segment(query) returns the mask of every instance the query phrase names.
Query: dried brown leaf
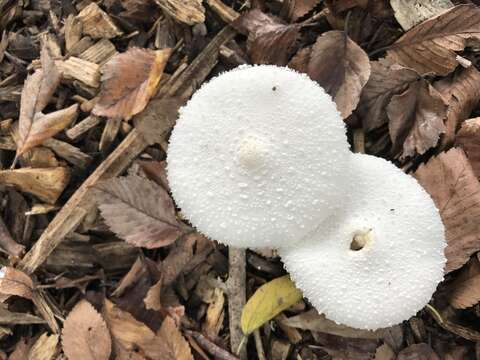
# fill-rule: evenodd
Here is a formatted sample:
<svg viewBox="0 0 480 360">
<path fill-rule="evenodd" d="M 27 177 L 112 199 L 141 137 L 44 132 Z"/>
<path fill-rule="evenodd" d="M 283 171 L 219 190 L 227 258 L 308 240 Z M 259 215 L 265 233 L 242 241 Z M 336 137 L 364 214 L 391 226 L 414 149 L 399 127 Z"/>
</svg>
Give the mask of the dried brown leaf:
<svg viewBox="0 0 480 360">
<path fill-rule="evenodd" d="M 284 6 L 289 6 L 286 10 L 288 19 L 291 19 L 292 22 L 294 22 L 306 15 L 316 7 L 320 2 L 320 0 L 290 0 L 284 2 Z"/>
<path fill-rule="evenodd" d="M 150 248 L 156 248 L 168 245 L 175 241 L 182 232 L 176 218 L 174 204 L 168 193 L 162 188 L 151 181 L 134 175 L 124 177 L 120 177 L 103 181 L 95 185 L 96 200 L 108 226 L 120 237 L 132 245 Z"/>
<path fill-rule="evenodd" d="M 102 317 L 87 300 L 83 300 L 78 303 L 75 306 L 70 312 L 64 323 L 62 334 L 62 341 L 63 351 L 69 360 L 108 360 L 111 352 L 111 338 L 105 322 Z"/>
<path fill-rule="evenodd" d="M 59 340 L 59 335 L 50 335 L 50 337 L 47 333 L 43 333 L 37 340 L 33 345 L 30 350 L 28 354 L 28 360 L 52 360 L 57 352 L 57 347 Z"/>
<path fill-rule="evenodd" d="M 342 31 L 329 31 L 319 36 L 316 42 L 313 46 L 308 67 L 308 75 L 322 86 L 328 94 L 330 94 L 336 103 L 337 107 L 344 118 L 348 117 L 356 107 L 360 99 L 361 92 L 370 77 L 370 63 L 367 54 L 353 41 Z"/>
<path fill-rule="evenodd" d="M 20 112 L 19 118 L 18 135 L 15 139 L 17 142 L 17 156 L 20 156 L 30 149 L 40 144 L 45 140 L 55 135 L 69 125 L 76 115 L 78 106 L 77 103 L 66 109 L 60 110 L 46 115 L 41 112 L 47 105 L 60 82 L 61 78 L 61 74 L 57 68 L 53 59 L 50 57 L 48 48 L 44 47 L 41 53 L 42 68 L 35 71 L 33 75 L 29 76 L 25 82 L 21 97 Z"/>
<path fill-rule="evenodd" d="M 379 127 L 388 122 L 388 118 L 385 110 L 393 95 L 399 94 L 406 90 L 410 84 L 420 79 L 419 75 L 415 71 L 392 63 L 385 59 L 371 62 L 371 76 L 362 91 L 361 97 L 358 109 L 363 121 L 363 126 L 366 131 L 370 131 Z"/>
<path fill-rule="evenodd" d="M 374 360 L 395 360 L 396 356 L 395 352 L 391 349 L 389 345 L 385 343 L 380 346 L 376 349 Z"/>
<path fill-rule="evenodd" d="M 0 269 L 0 294 L 5 295 L 13 295 L 18 296 L 29 299 L 32 299 L 33 296 L 34 286 L 32 279 L 24 273 L 11 267 L 4 267 Z"/>
<path fill-rule="evenodd" d="M 414 344 L 402 350 L 397 356 L 397 360 L 440 360 L 440 359 L 430 346 L 424 343 Z"/>
<path fill-rule="evenodd" d="M 414 27 L 395 42 L 387 52 L 387 57 L 402 65 L 413 69 L 421 74 L 432 73 L 439 75 L 446 75 L 453 71 L 459 63 L 455 51 L 459 51 L 463 50 L 467 43 L 467 39 L 480 39 L 480 9 L 474 4 L 457 6 Z"/>
<path fill-rule="evenodd" d="M 441 138 L 441 143 L 444 147 L 452 145 L 455 139 L 455 134 L 462 121 L 468 118 L 480 99 L 480 72 L 474 66 L 470 66 L 468 69 L 464 69 L 450 77 L 436 82 L 434 86 L 442 95 L 448 103 L 449 107 L 447 112 L 446 129 L 446 134 Z"/>
<path fill-rule="evenodd" d="M 28 358 L 28 353 L 30 348 L 30 344 L 28 343 L 26 338 L 21 338 L 17 343 L 13 352 L 9 355 L 8 360 L 23 360 Z"/>
<path fill-rule="evenodd" d="M 169 132 L 175 124 L 178 116 L 178 110 L 185 102 L 185 100 L 178 98 L 165 98 L 163 99 L 157 99 L 150 102 L 144 111 L 134 118 L 134 122 L 135 126 L 150 145 L 157 143 L 161 143 L 166 140 L 166 138 Z"/>
<path fill-rule="evenodd" d="M 157 334 L 160 337 L 164 340 L 168 347 L 168 352 L 163 355 L 165 360 L 194 360 L 193 356 L 191 352 L 190 346 L 183 336 L 172 318 L 167 316 L 163 322 L 161 327 Z"/>
<path fill-rule="evenodd" d="M 435 146 L 438 142 L 440 135 L 445 132 L 444 120 L 447 115 L 447 105 L 439 92 L 424 79 L 421 79 L 410 84 L 406 90 L 401 94 L 392 96 L 391 100 L 387 108 L 387 114 L 389 118 L 389 129 L 390 135 L 393 145 L 393 150 L 394 154 L 402 152 L 401 158 L 412 156 L 416 153 L 423 154 L 429 149 Z"/>
<path fill-rule="evenodd" d="M 284 24 L 281 20 L 258 9 L 254 9 L 238 17 L 232 24 L 240 32 L 248 36 L 248 42 L 247 49 L 253 63 L 260 64 L 265 64 L 286 65 L 295 43 L 299 36 L 300 26 L 295 24 L 290 25 Z"/>
<path fill-rule="evenodd" d="M 176 279 L 182 272 L 187 264 L 190 262 L 193 257 L 193 247 L 195 246 L 197 239 L 202 236 L 197 233 L 193 233 L 183 236 L 179 241 L 175 243 L 175 247 L 171 250 L 167 257 L 162 261 L 161 265 L 161 269 L 163 278 L 163 283 L 165 287 L 173 283 Z"/>
<path fill-rule="evenodd" d="M 158 311 L 163 308 L 162 307 L 161 302 L 161 298 L 162 280 L 159 280 L 159 281 L 152 286 L 151 286 L 146 295 L 144 299 L 145 306 L 147 310 L 154 310 Z"/>
<path fill-rule="evenodd" d="M 155 0 L 164 12 L 178 21 L 185 24 L 189 25 L 193 25 L 199 23 L 203 23 L 205 20 L 205 9 L 202 4 L 202 0 Z"/>
<path fill-rule="evenodd" d="M 431 196 L 440 212 L 446 231 L 447 248 L 445 250 L 447 261 L 445 272 L 447 273 L 459 268 L 467 262 L 472 254 L 480 250 L 480 224 L 477 220 L 480 216 L 480 185 L 465 154 L 461 149 L 454 148 L 446 152 L 443 152 L 418 168 L 414 175 L 420 183 Z"/>
<path fill-rule="evenodd" d="M 471 262 L 467 265 L 453 282 L 450 287 L 448 295 L 450 304 L 455 308 L 460 309 L 464 309 L 474 305 L 480 301 L 480 261 L 476 258 L 472 258 Z"/>
<path fill-rule="evenodd" d="M 465 152 L 468 158 L 474 172 L 478 179 L 480 176 L 480 117 L 467 120 L 464 122 L 455 139 L 457 145 L 461 147 Z"/>
<path fill-rule="evenodd" d="M 96 116 L 103 116 L 111 118 L 121 118 L 128 120 L 145 109 L 151 97 L 155 94 L 166 64 L 172 51 L 171 49 L 165 49 L 154 51 L 149 49 L 131 48 L 127 52 L 115 55 L 109 62 L 104 65 L 102 79 L 102 87 L 100 92 L 99 99 L 92 111 Z"/>
<path fill-rule="evenodd" d="M 405 31 L 426 20 L 440 14 L 454 6 L 450 0 L 390 0 L 390 3 L 394 11 L 394 16 Z"/>
</svg>

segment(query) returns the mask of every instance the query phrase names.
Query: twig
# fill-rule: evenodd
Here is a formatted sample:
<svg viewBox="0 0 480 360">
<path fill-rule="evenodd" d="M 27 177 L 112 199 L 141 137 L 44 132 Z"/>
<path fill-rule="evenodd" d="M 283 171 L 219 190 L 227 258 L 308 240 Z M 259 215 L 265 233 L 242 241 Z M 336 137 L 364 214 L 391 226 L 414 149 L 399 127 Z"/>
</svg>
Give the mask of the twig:
<svg viewBox="0 0 480 360">
<path fill-rule="evenodd" d="M 245 250 L 232 247 L 229 247 L 229 276 L 227 281 L 228 297 L 229 329 L 230 327 L 230 342 L 232 351 L 235 351 L 241 360 L 246 360 L 247 358 L 246 346 L 242 346 L 244 339 L 244 335 L 241 329 L 240 324 L 241 314 L 246 301 L 246 254 Z"/>
<path fill-rule="evenodd" d="M 364 154 L 365 152 L 365 134 L 362 128 L 358 128 L 360 129 L 354 129 L 353 134 L 353 148 L 354 152 Z"/>
<path fill-rule="evenodd" d="M 266 360 L 266 357 L 264 351 L 261 337 L 259 329 L 255 329 L 253 334 L 254 334 L 255 345 L 256 347 L 257 352 L 258 360 Z"/>
<path fill-rule="evenodd" d="M 220 360 L 240 360 L 238 358 L 222 348 L 215 344 L 207 338 L 202 334 L 198 332 L 189 330 L 185 330 L 185 334 L 195 339 L 199 344 L 203 348 L 217 359 Z"/>
<path fill-rule="evenodd" d="M 14 240 L 11 235 L 2 218 L 0 218 L 0 247 L 4 249 L 8 254 L 19 257 L 24 252 L 25 248 Z"/>
</svg>

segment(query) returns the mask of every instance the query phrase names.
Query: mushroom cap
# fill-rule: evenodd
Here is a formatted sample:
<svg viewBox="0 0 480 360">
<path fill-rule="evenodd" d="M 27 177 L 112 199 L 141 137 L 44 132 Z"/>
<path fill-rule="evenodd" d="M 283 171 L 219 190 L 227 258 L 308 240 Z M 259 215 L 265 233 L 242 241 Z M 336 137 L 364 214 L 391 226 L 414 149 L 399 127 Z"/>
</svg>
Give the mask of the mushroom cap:
<svg viewBox="0 0 480 360">
<path fill-rule="evenodd" d="M 264 65 L 260 66 L 243 66 L 222 74 L 203 85 L 180 111 L 180 115 L 171 135 L 167 158 L 167 172 L 172 194 L 183 215 L 202 233 L 225 244 L 240 247 L 275 247 L 297 241 L 331 213 L 342 196 L 346 180 L 343 175 L 350 159 L 344 123 L 331 98 L 320 86 L 305 75 L 283 67 Z"/>
<path fill-rule="evenodd" d="M 439 213 L 431 198 L 413 177 L 406 174 L 386 160 L 369 155 L 353 154 L 351 183 L 346 190 L 351 194 L 349 202 L 342 213 L 326 221 L 298 245 L 279 250 L 283 261 L 293 280 L 319 312 L 335 322 L 357 328 L 374 330 L 396 324 L 411 317 L 428 303 L 438 284 L 443 278 L 443 269 L 446 262 L 444 251 L 446 245 L 444 229 Z M 355 250 L 350 249 L 355 236 Z"/>
</svg>

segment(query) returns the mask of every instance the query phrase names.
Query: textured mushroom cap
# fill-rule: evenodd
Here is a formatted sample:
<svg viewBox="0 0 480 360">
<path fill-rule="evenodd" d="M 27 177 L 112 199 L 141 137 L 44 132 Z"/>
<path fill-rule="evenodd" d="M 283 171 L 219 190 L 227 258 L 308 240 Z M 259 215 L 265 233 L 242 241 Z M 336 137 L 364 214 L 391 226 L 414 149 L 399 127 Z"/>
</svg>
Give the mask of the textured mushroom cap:
<svg viewBox="0 0 480 360">
<path fill-rule="evenodd" d="M 446 260 L 444 254 L 445 243 L 444 228 L 439 213 L 430 197 L 414 178 L 406 174 L 389 162 L 374 156 L 355 154 L 351 163 L 353 171 L 348 191 L 351 195 L 350 203 L 342 214 L 326 221 L 312 234 L 294 247 L 279 250 L 284 263 L 292 278 L 312 304 L 330 320 L 356 328 L 373 329 L 391 326 L 409 318 L 426 305 L 443 277 L 443 270 Z M 361 250 L 351 250 L 352 240 L 356 235 L 367 242 Z"/>
<path fill-rule="evenodd" d="M 275 247 L 297 241 L 331 213 L 344 193 L 345 179 L 343 175 L 350 158 L 344 124 L 330 96 L 317 84 L 304 75 L 287 68 L 266 66 L 243 66 L 214 78 L 197 91 L 187 105 L 180 110 L 180 116 L 171 136 L 167 160 L 168 177 L 173 196 L 181 211 L 199 231 L 214 239 L 232 246 L 247 247 Z"/>
</svg>

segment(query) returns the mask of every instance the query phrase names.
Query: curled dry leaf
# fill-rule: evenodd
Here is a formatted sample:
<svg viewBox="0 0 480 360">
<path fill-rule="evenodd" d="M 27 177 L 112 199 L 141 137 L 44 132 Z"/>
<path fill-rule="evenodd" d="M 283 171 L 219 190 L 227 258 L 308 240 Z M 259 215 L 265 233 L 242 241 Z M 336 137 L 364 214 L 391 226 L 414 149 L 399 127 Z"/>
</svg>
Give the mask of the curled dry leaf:
<svg viewBox="0 0 480 360">
<path fill-rule="evenodd" d="M 390 3 L 394 11 L 394 15 L 396 19 L 401 26 L 406 31 L 425 20 L 426 20 L 440 14 L 454 6 L 450 0 L 390 0 Z"/>
<path fill-rule="evenodd" d="M 414 175 L 420 183 L 431 196 L 440 212 L 445 227 L 447 244 L 445 251 L 447 261 L 445 272 L 448 273 L 461 267 L 468 261 L 471 255 L 480 250 L 480 224 L 477 220 L 480 216 L 480 185 L 465 154 L 461 149 L 454 148 L 446 152 L 443 152 L 418 168 Z"/>
<path fill-rule="evenodd" d="M 393 145 L 393 153 L 396 154 L 401 151 L 401 158 L 412 156 L 416 153 L 423 154 L 429 149 L 435 146 L 438 142 L 440 135 L 445 132 L 444 120 L 447 115 L 447 105 L 439 92 L 424 79 L 421 79 L 410 84 L 408 88 L 401 94 L 392 96 L 391 100 L 387 108 L 387 112 L 389 119 L 389 129 L 390 135 Z"/>
<path fill-rule="evenodd" d="M 457 134 L 456 139 L 456 145 L 460 146 L 465 152 L 468 158 L 474 172 L 478 179 L 480 176 L 480 117 L 467 120 L 463 123 L 461 128 Z"/>
<path fill-rule="evenodd" d="M 32 279 L 24 273 L 11 267 L 4 267 L 0 269 L 0 294 L 5 295 L 13 295 L 18 296 L 29 299 L 33 299 L 34 285 Z"/>
<path fill-rule="evenodd" d="M 39 145 L 45 140 L 53 136 L 62 130 L 73 121 L 77 113 L 78 104 L 76 104 L 66 109 L 43 115 L 42 110 L 47 106 L 61 79 L 61 74 L 57 68 L 54 61 L 50 56 L 48 48 L 44 47 L 41 53 L 41 58 L 42 68 L 35 71 L 33 75 L 28 76 L 24 84 L 21 97 L 20 110 L 18 128 L 18 136 L 14 137 L 17 143 L 17 156 L 21 155 L 35 146 Z"/>
<path fill-rule="evenodd" d="M 98 101 L 92 111 L 96 116 L 103 116 L 111 118 L 121 118 L 127 120 L 131 119 L 133 115 L 140 113 L 147 105 L 150 99 L 155 93 L 172 50 L 166 49 L 155 51 L 149 49 L 131 48 L 127 52 L 115 55 L 109 62 L 104 65 L 102 79 L 102 85 Z"/>
<path fill-rule="evenodd" d="M 284 2 L 284 6 L 288 8 L 285 9 L 287 18 L 294 22 L 306 15 L 316 7 L 320 2 L 320 0 L 290 0 Z"/>
<path fill-rule="evenodd" d="M 436 82 L 434 86 L 442 95 L 448 103 L 449 107 L 447 112 L 446 129 L 445 135 L 442 137 L 441 142 L 444 147 L 452 145 L 455 139 L 455 134 L 462 121 L 468 118 L 480 99 L 480 72 L 473 66 L 468 67 L 450 77 Z"/>
<path fill-rule="evenodd" d="M 286 309 L 301 300 L 303 296 L 302 292 L 296 288 L 294 284 L 291 280 L 288 275 L 284 275 L 267 283 L 258 288 L 252 296 L 248 300 L 242 311 L 241 320 L 241 328 L 246 336 Z"/>
<path fill-rule="evenodd" d="M 316 42 L 313 46 L 308 66 L 308 75 L 322 86 L 328 94 L 332 96 L 337 105 L 338 109 L 344 118 L 348 117 L 356 107 L 360 99 L 360 95 L 363 88 L 369 79 L 371 70 L 368 55 L 353 41 L 342 31 L 329 31 L 319 36 Z"/>
<path fill-rule="evenodd" d="M 455 308 L 460 309 L 464 309 L 474 305 L 480 301 L 480 261 L 476 258 L 472 258 L 471 262 L 464 268 L 457 278 L 454 279 L 449 289 L 448 295 L 450 304 Z"/>
<path fill-rule="evenodd" d="M 175 241 L 182 233 L 181 229 L 176 217 L 173 201 L 165 190 L 153 182 L 134 175 L 119 177 L 100 182 L 94 186 L 95 197 L 107 225 L 120 237 L 132 245 L 150 248 L 156 248 L 168 245 Z"/>
<path fill-rule="evenodd" d="M 161 8 L 164 12 L 178 21 L 184 23 L 188 25 L 193 25 L 199 23 L 203 23 L 205 20 L 205 9 L 202 4 L 202 0 L 154 0 Z"/>
<path fill-rule="evenodd" d="M 183 336 L 180 331 L 177 327 L 174 320 L 171 317 L 167 316 L 163 322 L 161 327 L 157 334 L 165 343 L 167 346 L 168 351 L 164 353 L 162 359 L 169 360 L 194 360 L 193 356 L 191 352 L 190 346 Z"/>
<path fill-rule="evenodd" d="M 371 62 L 371 75 L 367 83 L 363 89 L 358 110 L 362 118 L 363 126 L 366 131 L 371 131 L 387 123 L 388 119 L 387 114 L 385 110 L 393 95 L 399 94 L 405 91 L 410 84 L 415 82 L 421 78 L 415 71 L 392 63 L 384 58 L 379 60 Z"/>
<path fill-rule="evenodd" d="M 69 360 L 108 360 L 111 352 L 111 340 L 109 332 L 105 322 L 102 317 L 87 300 L 80 300 L 70 312 L 64 323 L 62 334 L 62 341 L 63 351 Z"/>
<path fill-rule="evenodd" d="M 459 63 L 455 51 L 460 51 L 464 49 L 467 43 L 467 40 L 473 38 L 480 39 L 480 9 L 474 4 L 457 6 L 416 26 L 410 30 L 395 42 L 387 52 L 387 58 L 402 65 L 413 69 L 421 74 L 432 73 L 439 75 L 446 75 L 453 71 Z"/>
<path fill-rule="evenodd" d="M 258 9 L 254 9 L 238 17 L 232 24 L 240 32 L 248 36 L 248 45 L 247 43 L 248 52 L 253 63 L 260 64 L 273 64 L 281 66 L 286 65 L 295 43 L 299 36 L 300 26 L 296 24 L 288 25 L 284 24 L 281 20 L 271 15 L 266 14 Z"/>
</svg>

